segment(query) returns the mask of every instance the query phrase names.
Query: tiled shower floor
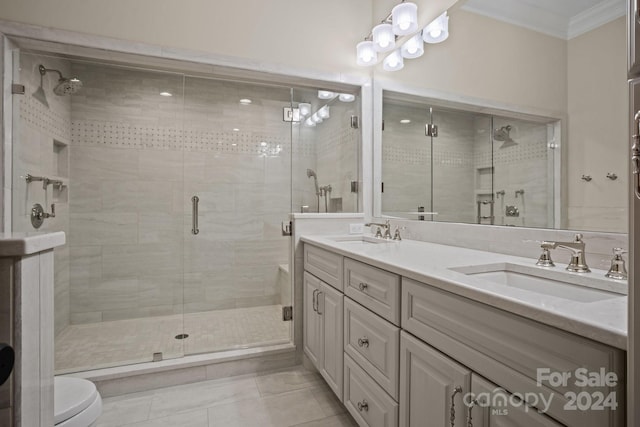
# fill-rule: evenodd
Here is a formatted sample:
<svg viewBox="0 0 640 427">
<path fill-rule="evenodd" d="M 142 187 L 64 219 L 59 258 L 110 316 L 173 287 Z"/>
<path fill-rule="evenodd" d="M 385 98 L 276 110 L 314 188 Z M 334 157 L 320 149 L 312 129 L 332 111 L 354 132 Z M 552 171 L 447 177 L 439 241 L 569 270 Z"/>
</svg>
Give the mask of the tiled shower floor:
<svg viewBox="0 0 640 427">
<path fill-rule="evenodd" d="M 290 342 L 290 322 L 282 322 L 282 306 L 278 305 L 222 310 L 176 315 L 122 320 L 69 326 L 55 340 L 55 364 L 56 374 L 89 370 L 152 361 L 153 353 L 162 352 L 164 359 L 179 357 L 183 355 L 204 353 Z M 175 335 L 187 333 L 189 338 L 181 340 L 175 339 Z"/>
</svg>

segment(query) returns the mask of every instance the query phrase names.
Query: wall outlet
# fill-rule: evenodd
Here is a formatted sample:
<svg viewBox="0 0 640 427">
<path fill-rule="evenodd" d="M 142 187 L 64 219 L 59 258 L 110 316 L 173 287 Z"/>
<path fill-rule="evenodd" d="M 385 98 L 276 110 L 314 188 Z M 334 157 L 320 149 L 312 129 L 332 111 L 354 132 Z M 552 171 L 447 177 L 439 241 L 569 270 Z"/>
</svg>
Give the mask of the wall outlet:
<svg viewBox="0 0 640 427">
<path fill-rule="evenodd" d="M 353 224 L 349 224 L 349 230 L 350 234 L 363 234 L 364 232 L 364 224 L 362 223 L 357 223 Z"/>
</svg>

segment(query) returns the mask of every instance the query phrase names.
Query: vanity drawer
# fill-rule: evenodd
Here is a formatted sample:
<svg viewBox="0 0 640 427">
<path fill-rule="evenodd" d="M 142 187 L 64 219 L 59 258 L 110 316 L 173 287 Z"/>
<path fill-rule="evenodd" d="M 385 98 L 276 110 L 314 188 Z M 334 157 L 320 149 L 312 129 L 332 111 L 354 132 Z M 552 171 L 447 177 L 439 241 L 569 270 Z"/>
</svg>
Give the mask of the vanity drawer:
<svg viewBox="0 0 640 427">
<path fill-rule="evenodd" d="M 345 298 L 344 303 L 344 317 L 345 321 L 344 342 L 345 352 L 350 356 L 394 399 L 398 401 L 399 355 L 399 345 L 400 329 L 352 300 Z"/>
<path fill-rule="evenodd" d="M 306 244 L 304 246 L 304 266 L 305 270 L 337 289 L 343 291 L 343 258 L 342 256 L 317 247 Z"/>
<path fill-rule="evenodd" d="M 368 376 L 366 372 L 359 367 L 355 361 L 346 354 L 344 356 L 344 403 L 347 409 L 355 419 L 359 426 L 384 427 L 396 427 L 398 424 L 398 404 L 373 380 Z"/>
<path fill-rule="evenodd" d="M 599 410 L 587 411 L 565 410 L 564 406 L 569 401 L 566 393 L 588 393 L 591 397 L 596 391 L 607 395 L 614 391 L 618 403 L 622 405 L 624 401 L 625 356 L 624 352 L 570 333 L 501 310 L 410 279 L 402 278 L 402 328 L 446 354 L 455 355 L 456 360 L 513 393 L 543 394 L 553 400 L 548 414 L 564 424 L 597 427 L 624 425 L 624 411 Z M 576 384 L 575 371 L 580 368 L 586 368 L 588 372 L 615 372 L 619 380 L 617 387 L 581 387 Z M 566 384 L 553 385 L 547 380 L 538 385 L 538 368 L 554 373 L 572 373 Z"/>
<path fill-rule="evenodd" d="M 399 326 L 400 324 L 400 276 L 348 258 L 344 259 L 344 274 L 345 294 L 382 317 Z"/>
</svg>

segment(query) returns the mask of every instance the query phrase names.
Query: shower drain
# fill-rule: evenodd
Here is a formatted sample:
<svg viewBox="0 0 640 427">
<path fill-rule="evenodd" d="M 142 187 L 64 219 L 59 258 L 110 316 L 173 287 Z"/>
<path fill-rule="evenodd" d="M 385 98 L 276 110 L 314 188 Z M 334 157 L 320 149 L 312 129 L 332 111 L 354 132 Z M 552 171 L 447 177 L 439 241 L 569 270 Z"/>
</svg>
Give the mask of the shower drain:
<svg viewBox="0 0 640 427">
<path fill-rule="evenodd" d="M 187 334 L 179 334 L 175 336 L 175 340 L 176 339 L 180 340 L 188 338 L 190 336 Z"/>
</svg>

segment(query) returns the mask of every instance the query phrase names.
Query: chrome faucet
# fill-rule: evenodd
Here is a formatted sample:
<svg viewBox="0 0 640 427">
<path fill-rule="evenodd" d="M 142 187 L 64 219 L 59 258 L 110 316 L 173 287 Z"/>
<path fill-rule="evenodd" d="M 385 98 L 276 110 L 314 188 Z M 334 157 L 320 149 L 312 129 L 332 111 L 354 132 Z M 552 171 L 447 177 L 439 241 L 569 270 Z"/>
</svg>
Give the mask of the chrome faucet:
<svg viewBox="0 0 640 427">
<path fill-rule="evenodd" d="M 566 270 L 579 273 L 586 273 L 591 271 L 586 263 L 585 254 L 586 243 L 582 240 L 583 234 L 576 234 L 574 240 L 570 242 L 554 242 L 544 241 L 541 245 L 543 252 L 536 265 L 547 267 L 551 267 L 554 266 L 553 262 L 550 257 L 550 249 L 560 248 L 569 250 L 571 253 L 571 260 L 566 269 Z"/>
<path fill-rule="evenodd" d="M 365 226 L 369 227 L 374 225 L 378 227 L 376 231 L 375 236 L 377 238 L 392 239 L 391 230 L 390 220 L 387 220 L 384 224 L 371 222 L 372 223 L 366 223 Z M 384 236 L 382 233 L 381 229 L 384 229 Z"/>
</svg>

